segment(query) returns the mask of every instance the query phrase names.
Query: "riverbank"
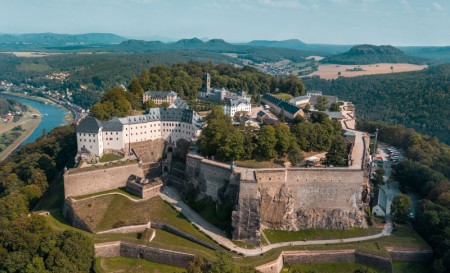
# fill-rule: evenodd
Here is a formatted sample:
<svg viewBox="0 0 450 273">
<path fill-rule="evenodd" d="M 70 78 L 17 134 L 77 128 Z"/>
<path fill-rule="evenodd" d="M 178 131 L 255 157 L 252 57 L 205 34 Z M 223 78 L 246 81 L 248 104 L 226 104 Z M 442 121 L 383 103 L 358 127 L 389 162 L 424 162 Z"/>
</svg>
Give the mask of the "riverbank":
<svg viewBox="0 0 450 273">
<path fill-rule="evenodd" d="M 76 115 L 73 111 L 73 110 L 66 107 L 56 102 L 51 99 L 35 96 L 24 95 L 24 94 L 13 92 L 0 92 L 0 93 L 12 96 L 19 97 L 32 100 L 38 101 L 51 104 L 52 105 L 58 107 L 62 109 L 66 112 L 66 115 L 64 119 L 67 123 L 69 123 L 73 122 Z"/>
<path fill-rule="evenodd" d="M 26 119 L 24 120 L 19 120 L 16 124 L 15 122 L 13 127 L 7 130 L 2 131 L 1 134 L 7 133 L 13 130 L 14 127 L 19 125 L 22 126 L 21 136 L 19 137 L 4 150 L 0 154 L 0 161 L 3 161 L 5 159 L 18 147 L 36 130 L 41 121 L 41 113 L 36 109 L 32 107 L 27 105 L 28 111 L 24 115 Z"/>
</svg>

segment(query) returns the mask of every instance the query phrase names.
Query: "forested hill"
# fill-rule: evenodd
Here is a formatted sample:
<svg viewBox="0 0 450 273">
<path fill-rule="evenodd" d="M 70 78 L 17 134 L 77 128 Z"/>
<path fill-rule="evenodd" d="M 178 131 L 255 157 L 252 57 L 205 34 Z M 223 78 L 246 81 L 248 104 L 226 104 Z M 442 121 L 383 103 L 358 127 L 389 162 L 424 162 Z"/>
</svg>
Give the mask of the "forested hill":
<svg viewBox="0 0 450 273">
<path fill-rule="evenodd" d="M 370 45 L 364 44 L 366 45 L 358 45 L 353 47 L 347 52 L 329 57 L 322 61 L 327 63 L 344 64 L 363 64 L 386 63 L 412 63 L 416 64 L 421 63 L 425 63 L 424 59 L 419 58 L 407 55 L 402 51 L 392 46 L 387 45 L 380 46 Z"/>
<path fill-rule="evenodd" d="M 303 79 L 308 90 L 322 90 L 325 95 L 337 95 L 339 99 L 352 101 L 357 107 L 357 115 L 361 118 L 376 121 L 382 121 L 392 124 L 401 124 L 415 129 L 424 134 L 438 137 L 444 142 L 450 145 L 450 64 L 434 66 L 426 70 L 413 72 L 366 76 L 347 78 L 341 78 L 329 81 L 320 79 L 316 77 Z"/>
<path fill-rule="evenodd" d="M 127 39 L 125 38 L 114 34 L 108 33 L 96 33 L 78 34 L 74 35 L 68 34 L 42 33 L 34 33 L 30 34 L 20 34 L 16 35 L 12 34 L 0 34 L 0 45 L 19 45 L 21 44 L 29 46 L 34 46 L 38 45 L 47 46 L 55 46 L 78 45 L 106 44 L 117 44 Z"/>
</svg>

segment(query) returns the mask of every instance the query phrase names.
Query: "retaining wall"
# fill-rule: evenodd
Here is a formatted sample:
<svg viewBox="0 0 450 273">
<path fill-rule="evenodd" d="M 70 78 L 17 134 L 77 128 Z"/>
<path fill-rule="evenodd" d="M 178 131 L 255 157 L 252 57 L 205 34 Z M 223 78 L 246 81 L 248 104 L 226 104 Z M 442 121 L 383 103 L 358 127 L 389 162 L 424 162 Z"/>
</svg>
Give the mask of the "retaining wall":
<svg viewBox="0 0 450 273">
<path fill-rule="evenodd" d="M 383 257 L 359 252 L 354 249 L 349 249 L 345 250 L 335 250 L 313 251 L 282 251 L 278 258 L 271 262 L 256 267 L 256 269 L 264 273 L 279 273 L 286 266 L 290 266 L 298 264 L 334 263 L 359 263 L 371 267 L 382 270 L 388 273 L 392 273 L 392 262 L 390 258 Z"/>
<path fill-rule="evenodd" d="M 84 195 L 116 189 L 121 187 L 125 187 L 128 177 L 132 174 L 142 177 L 144 177 L 143 169 L 136 163 L 128 165 L 95 170 L 73 170 L 72 173 L 70 169 L 64 176 L 64 192 L 65 198 L 72 196 L 77 196 Z"/>
<path fill-rule="evenodd" d="M 182 267 L 186 267 L 189 262 L 193 259 L 194 255 L 186 253 L 162 249 L 159 249 L 142 245 L 138 245 L 124 242 L 116 241 L 117 242 L 112 242 L 96 244 L 94 245 L 95 253 L 95 257 L 104 257 L 109 258 L 121 256 L 131 258 L 141 258 L 146 260 L 152 262 L 174 266 Z"/>
<path fill-rule="evenodd" d="M 431 250 L 419 250 L 415 251 L 407 250 L 390 250 L 390 255 L 393 261 L 394 260 L 412 262 L 431 262 L 433 259 L 433 251 Z"/>
</svg>

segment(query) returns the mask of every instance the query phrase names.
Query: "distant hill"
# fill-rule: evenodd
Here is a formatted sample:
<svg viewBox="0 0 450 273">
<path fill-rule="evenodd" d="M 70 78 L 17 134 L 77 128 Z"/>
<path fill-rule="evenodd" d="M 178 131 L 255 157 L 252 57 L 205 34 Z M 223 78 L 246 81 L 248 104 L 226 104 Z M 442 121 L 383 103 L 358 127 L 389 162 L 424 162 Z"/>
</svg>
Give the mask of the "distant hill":
<svg viewBox="0 0 450 273">
<path fill-rule="evenodd" d="M 400 47 L 406 54 L 417 57 L 429 59 L 433 60 L 434 62 L 441 63 L 450 63 L 450 46 L 439 47 L 433 46 L 412 46 L 408 47 Z"/>
<path fill-rule="evenodd" d="M 244 44 L 232 44 L 220 39 L 212 39 L 205 42 L 197 38 L 193 38 L 191 39 L 183 39 L 173 43 L 164 43 L 157 41 L 147 41 L 131 40 L 125 41 L 117 45 L 97 49 L 97 50 L 115 52 L 151 52 L 170 51 L 191 50 L 211 52 L 222 53 L 234 53 L 240 55 L 240 57 L 257 62 L 272 61 L 278 61 L 288 59 L 295 62 L 304 61 L 305 57 L 317 54 L 317 52 L 284 48 L 270 48 L 262 46 L 255 46 Z M 91 47 L 89 50 L 93 50 Z"/>
<path fill-rule="evenodd" d="M 420 58 L 407 55 L 402 51 L 395 47 L 388 45 L 377 46 L 373 45 L 363 44 L 365 45 L 358 45 L 353 47 L 347 52 L 329 57 L 322 61 L 326 63 L 345 64 L 363 64 L 386 63 L 411 63 L 415 64 L 420 63 L 425 63 L 425 60 Z"/>
<path fill-rule="evenodd" d="M 66 46 L 104 44 L 117 44 L 128 39 L 114 34 L 108 33 L 96 33 L 78 34 L 74 35 L 68 34 L 42 33 L 34 33 L 30 34 L 0 34 L 0 45 L 8 45 L 49 46 Z"/>
<path fill-rule="evenodd" d="M 344 45 L 322 44 L 308 44 L 301 41 L 297 39 L 291 39 L 287 40 L 255 40 L 245 44 L 246 45 L 266 47 L 282 48 L 286 48 L 307 51 L 313 51 L 321 55 L 325 55 L 326 56 L 334 54 L 342 53 L 347 51 L 353 46 L 349 45 Z"/>
<path fill-rule="evenodd" d="M 297 39 L 290 39 L 288 40 L 283 40 L 279 41 L 275 40 L 255 40 L 248 43 L 248 45 L 260 46 L 271 47 L 287 48 L 296 49 L 304 49 L 307 45 L 301 41 Z"/>
</svg>

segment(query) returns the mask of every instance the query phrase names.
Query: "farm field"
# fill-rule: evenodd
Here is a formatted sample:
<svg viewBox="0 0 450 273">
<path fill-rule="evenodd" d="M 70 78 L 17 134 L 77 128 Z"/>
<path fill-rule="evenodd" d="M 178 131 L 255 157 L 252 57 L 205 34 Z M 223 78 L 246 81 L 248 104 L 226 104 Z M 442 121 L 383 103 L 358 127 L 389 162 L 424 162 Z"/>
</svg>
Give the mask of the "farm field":
<svg viewBox="0 0 450 273">
<path fill-rule="evenodd" d="M 378 63 L 380 64 L 360 65 L 348 65 L 330 64 L 320 65 L 317 71 L 302 77 L 307 77 L 318 76 L 323 79 L 329 80 L 332 79 L 336 79 L 340 76 L 347 77 L 352 77 L 366 75 L 383 74 L 416 71 L 425 69 L 428 65 L 419 65 L 403 63 Z M 340 75 L 337 74 L 340 72 Z"/>
</svg>

